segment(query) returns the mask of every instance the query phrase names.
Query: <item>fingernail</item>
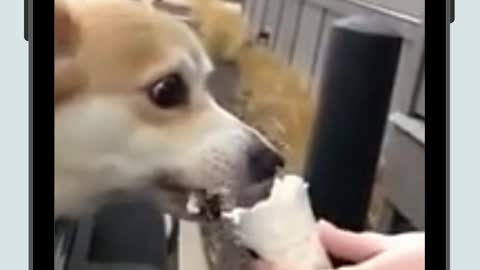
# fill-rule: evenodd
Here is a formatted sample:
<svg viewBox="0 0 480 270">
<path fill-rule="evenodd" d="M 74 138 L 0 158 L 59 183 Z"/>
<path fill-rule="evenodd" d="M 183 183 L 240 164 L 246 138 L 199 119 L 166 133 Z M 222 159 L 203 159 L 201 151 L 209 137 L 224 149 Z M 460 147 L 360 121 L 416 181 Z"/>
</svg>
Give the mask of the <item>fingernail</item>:
<svg viewBox="0 0 480 270">
<path fill-rule="evenodd" d="M 338 270 L 355 270 L 355 268 L 347 266 L 346 267 L 342 267 L 335 269 Z"/>
</svg>

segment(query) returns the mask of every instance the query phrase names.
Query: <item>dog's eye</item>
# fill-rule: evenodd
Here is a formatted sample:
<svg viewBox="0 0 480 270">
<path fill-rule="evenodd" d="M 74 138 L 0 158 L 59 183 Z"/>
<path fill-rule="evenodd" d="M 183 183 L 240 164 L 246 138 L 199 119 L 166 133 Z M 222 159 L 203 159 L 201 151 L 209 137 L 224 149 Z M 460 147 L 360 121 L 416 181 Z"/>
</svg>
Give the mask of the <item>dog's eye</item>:
<svg viewBox="0 0 480 270">
<path fill-rule="evenodd" d="M 186 84 L 182 78 L 179 74 L 171 74 L 157 81 L 147 89 L 149 98 L 156 106 L 167 109 L 170 108 L 186 104 L 188 97 L 188 88 Z"/>
</svg>

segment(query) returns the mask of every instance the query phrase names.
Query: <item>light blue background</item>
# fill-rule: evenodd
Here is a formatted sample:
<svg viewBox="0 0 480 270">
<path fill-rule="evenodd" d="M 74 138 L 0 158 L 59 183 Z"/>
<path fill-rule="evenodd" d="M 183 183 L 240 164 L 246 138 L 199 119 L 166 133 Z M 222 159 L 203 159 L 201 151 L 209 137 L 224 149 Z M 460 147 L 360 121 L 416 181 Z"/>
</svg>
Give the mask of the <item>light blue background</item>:
<svg viewBox="0 0 480 270">
<path fill-rule="evenodd" d="M 456 19 L 451 28 L 451 197 L 451 270 L 479 269 L 478 260 L 480 245 L 480 93 L 480 1 L 456 1 Z M 1 35 L 0 56 L 0 212 L 0 269 L 28 270 L 28 44 L 23 38 L 23 1 L 0 1 L 0 31 Z M 426 85 L 428 93 L 436 91 L 428 87 L 428 81 Z M 428 94 L 429 98 L 436 94 Z"/>
<path fill-rule="evenodd" d="M 450 209 L 451 213 L 451 270 L 467 270 L 480 269 L 479 261 L 480 251 L 480 1 L 462 0 L 464 1 L 456 1 L 456 20 L 451 27 L 451 142 L 450 146 L 451 156 L 451 205 Z M 428 97 L 433 98 L 435 89 L 428 88 L 428 79 L 426 86 L 429 93 Z M 434 182 L 435 178 L 428 181 Z"/>
<path fill-rule="evenodd" d="M 19 0 L 12 1 L 0 1 L 0 269 L 23 270 L 28 270 L 28 129 L 28 44 L 23 38 L 23 22 L 24 18 L 23 1 Z"/>
</svg>

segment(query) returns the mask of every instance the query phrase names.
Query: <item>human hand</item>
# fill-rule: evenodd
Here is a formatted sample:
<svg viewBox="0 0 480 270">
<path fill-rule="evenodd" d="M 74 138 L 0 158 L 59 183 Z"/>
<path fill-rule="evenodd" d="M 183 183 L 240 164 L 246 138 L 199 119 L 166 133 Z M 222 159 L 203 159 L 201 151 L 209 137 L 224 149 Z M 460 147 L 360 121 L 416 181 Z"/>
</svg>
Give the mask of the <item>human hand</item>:
<svg viewBox="0 0 480 270">
<path fill-rule="evenodd" d="M 354 265 L 339 268 L 339 270 L 425 270 L 425 237 L 424 233 L 418 232 L 401 234 L 393 236 L 389 236 L 371 232 L 359 233 L 355 233 L 339 229 L 327 222 L 321 221 L 319 225 L 321 242 L 329 253 L 334 257 L 352 262 Z"/>
<path fill-rule="evenodd" d="M 339 259 L 350 261 L 354 265 L 341 267 L 337 270 L 425 270 L 425 244 L 424 233 L 407 233 L 394 236 L 388 236 L 372 232 L 356 233 L 342 230 L 327 222 L 321 221 L 319 225 L 320 240 L 329 254 Z M 303 270 L 285 266 L 280 267 L 271 263 L 263 262 L 256 262 L 255 269 L 262 270 Z"/>
</svg>

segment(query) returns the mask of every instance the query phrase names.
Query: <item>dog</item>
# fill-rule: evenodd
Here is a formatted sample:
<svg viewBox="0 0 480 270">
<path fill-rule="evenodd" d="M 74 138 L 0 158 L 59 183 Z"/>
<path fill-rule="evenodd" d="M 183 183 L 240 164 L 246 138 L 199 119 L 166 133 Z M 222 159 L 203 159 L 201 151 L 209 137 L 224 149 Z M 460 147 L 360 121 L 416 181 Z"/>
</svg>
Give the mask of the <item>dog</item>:
<svg viewBox="0 0 480 270">
<path fill-rule="evenodd" d="M 55 217 L 76 217 L 95 210 L 119 195 L 140 192 L 144 192 L 159 202 L 163 210 L 178 218 L 195 219 L 195 215 L 186 210 L 189 193 L 215 189 L 241 182 L 246 188 L 268 182 L 284 164 L 284 160 L 274 146 L 257 131 L 247 125 L 219 106 L 207 91 L 205 81 L 214 67 L 197 36 L 184 24 L 173 17 L 154 8 L 148 2 L 121 0 L 99 0 L 65 1 L 55 0 L 55 179 Z"/>
</svg>

